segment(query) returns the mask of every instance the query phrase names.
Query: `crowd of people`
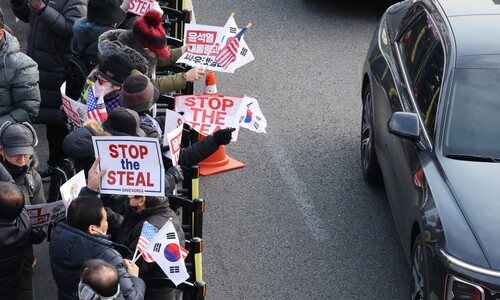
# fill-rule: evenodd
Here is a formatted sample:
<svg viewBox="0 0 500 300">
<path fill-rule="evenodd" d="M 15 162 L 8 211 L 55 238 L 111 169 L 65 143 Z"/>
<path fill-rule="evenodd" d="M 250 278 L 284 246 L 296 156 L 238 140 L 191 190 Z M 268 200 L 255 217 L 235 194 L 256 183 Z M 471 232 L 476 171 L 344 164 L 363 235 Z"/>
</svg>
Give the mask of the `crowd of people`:
<svg viewBox="0 0 500 300">
<path fill-rule="evenodd" d="M 58 286 L 58 299 L 175 299 L 175 290 L 170 288 L 147 287 L 147 279 L 166 277 L 161 268 L 155 263 L 147 263 L 140 257 L 136 263 L 131 261 L 137 245 L 143 223 L 147 221 L 159 229 L 169 220 L 173 221 L 181 247 L 185 243 L 183 230 L 175 212 L 169 206 L 169 195 L 183 178 L 182 169 L 164 156 L 166 195 L 161 197 L 142 195 L 100 195 L 99 184 L 106 171 L 97 169 L 100 158 L 95 156 L 92 136 L 137 136 L 164 139 L 165 116 L 155 116 L 152 111 L 161 94 L 185 89 L 187 83 L 201 79 L 205 74 L 203 68 L 193 68 L 187 71 L 165 76 L 156 76 L 155 69 L 175 63 L 189 45 L 176 48 L 169 47 L 159 5 L 140 16 L 127 12 L 129 0 L 10 0 L 11 8 L 17 18 L 29 24 L 26 54 L 22 52 L 15 34 L 4 22 L 3 13 L 0 9 L 0 231 L 0 293 L 4 299 L 36 299 L 32 278 L 34 262 L 33 244 L 38 244 L 47 239 L 45 229 L 33 229 L 25 206 L 51 202 L 59 199 L 47 199 L 41 181 L 52 176 L 55 168 L 65 159 L 72 159 L 76 166 L 87 174 L 87 185 L 67 208 L 65 220 L 58 223 L 51 236 L 49 254 L 53 278 Z M 67 79 L 64 74 L 69 60 L 75 57 L 75 52 L 84 63 L 86 77 L 79 81 L 68 83 L 66 92 L 85 104 L 91 87 L 96 98 L 102 96 L 107 114 L 107 120 L 88 119 L 81 127 L 71 123 L 61 108 L 61 86 Z M 179 165 L 188 167 L 197 164 L 231 141 L 232 128 L 226 128 L 180 150 Z M 35 148 L 39 139 L 31 124 L 45 124 L 50 154 L 45 169 L 39 170 Z"/>
</svg>

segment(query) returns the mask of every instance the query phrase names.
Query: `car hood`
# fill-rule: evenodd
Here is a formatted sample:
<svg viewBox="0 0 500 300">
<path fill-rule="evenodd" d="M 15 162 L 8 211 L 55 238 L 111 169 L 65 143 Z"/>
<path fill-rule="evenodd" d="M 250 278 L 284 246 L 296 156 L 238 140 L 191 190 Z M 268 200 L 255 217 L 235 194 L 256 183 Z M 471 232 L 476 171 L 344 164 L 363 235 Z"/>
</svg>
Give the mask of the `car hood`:
<svg viewBox="0 0 500 300">
<path fill-rule="evenodd" d="M 500 163 L 465 161 L 445 158 L 440 161 L 444 172 L 451 190 L 458 204 L 490 265 L 492 269 L 500 270 L 500 236 L 498 232 L 500 225 Z"/>
</svg>

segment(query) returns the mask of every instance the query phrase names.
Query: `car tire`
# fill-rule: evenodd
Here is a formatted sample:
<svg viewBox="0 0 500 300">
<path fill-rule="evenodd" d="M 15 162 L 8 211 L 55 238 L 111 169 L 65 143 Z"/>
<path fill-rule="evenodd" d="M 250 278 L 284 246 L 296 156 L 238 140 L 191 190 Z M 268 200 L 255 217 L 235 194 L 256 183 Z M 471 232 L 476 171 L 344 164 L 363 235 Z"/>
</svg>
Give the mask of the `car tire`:
<svg viewBox="0 0 500 300">
<path fill-rule="evenodd" d="M 411 262 L 410 291 L 412 300 L 427 300 L 426 291 L 426 282 L 427 266 L 425 262 L 425 243 L 423 237 L 420 232 L 415 239 L 412 250 Z"/>
<path fill-rule="evenodd" d="M 361 148 L 361 160 L 363 176 L 367 182 L 378 184 L 382 182 L 382 176 L 378 162 L 375 147 L 373 120 L 373 101 L 370 87 L 369 85 L 365 87 L 363 94 L 363 104 L 361 124 L 361 136 L 360 140 Z"/>
</svg>

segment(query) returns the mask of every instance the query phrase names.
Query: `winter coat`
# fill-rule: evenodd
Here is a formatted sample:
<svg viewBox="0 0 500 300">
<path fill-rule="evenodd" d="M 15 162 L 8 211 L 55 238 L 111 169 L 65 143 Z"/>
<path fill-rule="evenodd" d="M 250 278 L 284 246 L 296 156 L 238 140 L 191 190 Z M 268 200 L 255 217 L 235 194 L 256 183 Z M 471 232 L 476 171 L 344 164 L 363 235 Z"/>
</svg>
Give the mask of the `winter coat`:
<svg viewBox="0 0 500 300">
<path fill-rule="evenodd" d="M 185 237 L 179 220 L 174 211 L 170 209 L 168 202 L 160 202 L 154 200 L 147 204 L 150 206 L 138 213 L 135 209 L 129 207 L 118 232 L 116 242 L 128 246 L 131 251 L 135 251 L 142 228 L 144 222 L 147 221 L 158 229 L 161 229 L 166 222 L 171 218 L 178 236 L 179 242 L 181 246 L 185 247 Z M 140 277 L 144 279 L 146 283 L 148 278 L 164 278 L 165 275 L 161 268 L 155 263 L 146 263 L 141 256 L 136 262 L 140 270 Z M 160 288 L 147 286 L 145 299 L 175 299 L 175 289 L 166 287 Z"/>
<path fill-rule="evenodd" d="M 26 210 L 24 208 L 19 217 L 13 221 L 9 221 L 0 219 L 0 247 L 0 277 L 0 294 L 2 299 L 16 299 L 19 292 L 19 287 L 23 273 L 23 265 L 25 262 L 25 255 L 30 247 L 30 242 L 31 222 Z"/>
<path fill-rule="evenodd" d="M 87 73 L 90 73 L 94 67 L 98 64 L 98 39 L 101 34 L 109 30 L 115 29 L 113 26 L 91 23 L 88 22 L 87 17 L 83 17 L 75 22 L 73 26 L 73 47 L 74 51 L 78 53 L 85 64 L 87 69 Z"/>
<path fill-rule="evenodd" d="M 12 35 L 5 31 L 4 38 L 4 42 L 0 44 L 0 125 L 7 121 L 20 123 L 23 122 L 33 122 L 38 114 L 41 100 L 40 97 L 40 91 L 38 85 L 39 75 L 37 65 L 31 58 L 20 51 L 20 46 L 18 40 Z"/>
<path fill-rule="evenodd" d="M 177 59 L 182 55 L 181 49 L 178 48 L 170 50 L 171 54 L 168 58 L 163 58 L 159 59 L 157 64 L 152 68 L 148 67 L 149 63 L 143 46 L 136 41 L 131 30 L 116 29 L 105 32 L 99 38 L 99 45 L 98 43 L 99 52 L 103 57 L 107 57 L 113 54 L 123 55 L 129 58 L 136 66 L 137 70 L 151 77 L 156 68 L 160 68 L 174 64 Z M 165 76 L 159 76 L 151 80 L 154 86 L 156 86 L 161 94 L 167 93 L 184 89 L 187 83 L 187 78 L 185 72 L 182 72 L 171 75 Z"/>
<path fill-rule="evenodd" d="M 116 249 L 121 246 L 113 243 L 105 236 L 101 236 L 91 235 L 80 230 L 72 227 L 65 223 L 59 223 L 53 233 L 49 248 L 49 252 L 53 276 L 58 287 L 59 299 L 76 299 L 75 295 L 79 282 L 83 264 L 86 260 L 93 259 L 102 259 L 107 262 L 116 267 L 120 278 L 120 289 L 125 299 L 144 299 L 145 285 L 142 279 L 128 274 L 124 265 L 122 256 Z"/>
<path fill-rule="evenodd" d="M 46 7 L 41 13 L 30 9 L 27 5 L 28 1 L 16 0 L 12 0 L 11 3 L 13 12 L 17 18 L 29 24 L 27 54 L 37 62 L 40 74 L 41 107 L 54 108 L 59 109 L 61 102 L 60 87 L 64 80 L 65 63 L 72 55 L 72 49 L 73 25 L 75 21 L 86 15 L 87 7 L 87 0 L 67 0 L 45 1 Z"/>
<path fill-rule="evenodd" d="M 27 168 L 21 173 L 16 176 L 10 172 L 8 166 L 4 161 L 2 156 L 0 154 L 1 165 L 7 170 L 21 190 L 23 192 L 25 200 L 25 205 L 30 205 L 41 204 L 46 203 L 44 192 L 43 185 L 41 177 L 37 171 L 35 170 L 38 165 L 38 161 L 36 155 L 33 155 L 28 164 L 28 168 Z"/>
</svg>

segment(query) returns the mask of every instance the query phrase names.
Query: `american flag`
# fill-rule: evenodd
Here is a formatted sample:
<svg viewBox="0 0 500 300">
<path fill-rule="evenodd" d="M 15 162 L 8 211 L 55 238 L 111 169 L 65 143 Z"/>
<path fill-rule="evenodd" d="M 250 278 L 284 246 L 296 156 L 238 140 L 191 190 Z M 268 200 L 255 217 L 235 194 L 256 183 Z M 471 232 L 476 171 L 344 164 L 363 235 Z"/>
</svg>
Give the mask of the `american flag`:
<svg viewBox="0 0 500 300">
<path fill-rule="evenodd" d="M 149 254 L 145 252 L 144 251 L 144 250 L 148 244 L 153 238 L 159 230 L 151 224 L 146 221 L 143 224 L 143 225 L 139 239 L 137 245 L 137 250 L 142 253 L 143 258 L 146 262 L 151 263 L 155 261 L 153 257 Z"/>
<path fill-rule="evenodd" d="M 251 23 L 250 23 L 232 38 L 230 38 L 228 43 L 226 44 L 224 48 L 220 50 L 215 59 L 221 66 L 223 68 L 227 68 L 231 63 L 235 61 L 238 53 L 239 47 L 239 43 L 242 37 L 247 30 L 251 27 Z"/>
<path fill-rule="evenodd" d="M 87 105 L 87 118 L 89 119 L 93 119 L 99 122 L 104 122 L 107 118 L 107 114 L 104 102 L 103 95 L 100 96 L 98 100 L 95 98 L 95 94 L 92 86 L 90 86 L 89 89 L 86 103 Z"/>
</svg>

